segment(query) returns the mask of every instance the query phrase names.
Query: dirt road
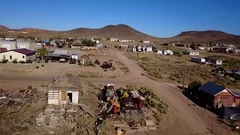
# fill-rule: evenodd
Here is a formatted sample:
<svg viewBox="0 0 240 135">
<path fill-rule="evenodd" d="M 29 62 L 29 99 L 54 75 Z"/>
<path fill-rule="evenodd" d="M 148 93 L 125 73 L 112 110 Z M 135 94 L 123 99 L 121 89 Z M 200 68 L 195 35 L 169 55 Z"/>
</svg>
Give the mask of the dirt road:
<svg viewBox="0 0 240 135">
<path fill-rule="evenodd" d="M 116 51 L 111 52 L 122 62 L 127 65 L 130 70 L 130 74 L 128 75 L 117 78 L 102 78 L 82 79 L 85 81 L 90 81 L 96 83 L 104 84 L 109 83 L 115 83 L 116 87 L 121 86 L 128 84 L 144 85 L 153 88 L 158 95 L 165 101 L 170 105 L 169 112 L 166 119 L 164 119 L 162 127 L 158 131 L 154 131 L 154 132 L 150 134 L 161 134 L 176 135 L 174 134 L 183 135 L 204 135 L 213 134 L 207 129 L 208 125 L 203 121 L 192 108 L 188 106 L 187 98 L 180 94 L 174 87 L 170 87 L 169 85 L 152 80 L 147 77 L 142 75 L 142 73 L 145 74 L 145 72 L 138 66 L 136 62 L 132 61 L 122 54 L 124 52 Z M 47 81 L 51 81 L 51 78 L 38 76 L 39 77 L 34 76 L 22 77 L 23 76 L 17 77 L 12 80 L 12 78 L 8 78 L 8 76 L 0 75 L 0 85 L 11 85 L 12 81 L 18 82 L 20 84 L 24 82 L 31 82 L 36 85 L 40 82 Z"/>
<path fill-rule="evenodd" d="M 141 74 L 145 72 L 138 66 L 136 62 L 132 61 L 125 56 L 120 52 L 116 51 L 118 52 L 114 52 L 115 56 L 117 56 L 118 57 L 120 61 L 127 65 L 130 70 L 131 74 L 120 78 L 112 79 L 111 78 L 107 79 L 86 79 L 86 81 L 91 81 L 97 83 L 106 84 L 106 82 L 116 84 L 118 88 L 118 86 L 122 86 L 125 84 L 138 84 L 148 86 L 154 89 L 157 94 L 165 101 L 170 105 L 170 108 L 168 116 L 164 123 L 166 122 L 166 127 L 161 130 L 162 134 L 167 134 L 172 135 L 176 134 L 180 135 L 201 134 L 207 135 L 205 134 L 211 134 L 211 132 L 206 128 L 208 127 L 200 117 L 189 107 L 187 103 L 186 104 L 187 98 L 185 97 L 180 95 L 178 91 L 173 87 L 168 86 L 167 84 L 158 82 L 141 75 Z"/>
</svg>

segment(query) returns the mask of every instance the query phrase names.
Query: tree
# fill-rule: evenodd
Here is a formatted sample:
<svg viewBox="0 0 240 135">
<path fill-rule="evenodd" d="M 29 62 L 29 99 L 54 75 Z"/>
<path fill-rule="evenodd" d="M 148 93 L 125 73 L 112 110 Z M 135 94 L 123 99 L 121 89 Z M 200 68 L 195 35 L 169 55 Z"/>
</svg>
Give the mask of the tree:
<svg viewBox="0 0 240 135">
<path fill-rule="evenodd" d="M 198 92 L 201 85 L 202 85 L 200 81 L 194 80 L 196 81 L 193 81 L 189 84 L 188 89 L 188 93 L 193 96 L 198 96 Z"/>
<path fill-rule="evenodd" d="M 84 39 L 83 38 L 82 43 L 85 47 L 86 46 L 91 47 L 91 46 L 95 46 L 96 42 L 90 41 L 92 40 Z"/>
<path fill-rule="evenodd" d="M 210 40 L 209 44 L 210 48 L 210 52 L 212 52 L 212 42 Z"/>
<path fill-rule="evenodd" d="M 196 50 L 197 49 L 195 43 L 193 41 L 190 46 L 191 49 Z"/>
<path fill-rule="evenodd" d="M 38 50 L 38 54 L 41 58 L 42 61 L 44 59 L 42 58 L 48 54 L 48 52 L 46 48 L 41 48 L 39 49 Z"/>
<path fill-rule="evenodd" d="M 0 38 L 5 38 L 6 36 L 6 35 L 2 33 L 1 35 L 0 33 Z"/>
</svg>

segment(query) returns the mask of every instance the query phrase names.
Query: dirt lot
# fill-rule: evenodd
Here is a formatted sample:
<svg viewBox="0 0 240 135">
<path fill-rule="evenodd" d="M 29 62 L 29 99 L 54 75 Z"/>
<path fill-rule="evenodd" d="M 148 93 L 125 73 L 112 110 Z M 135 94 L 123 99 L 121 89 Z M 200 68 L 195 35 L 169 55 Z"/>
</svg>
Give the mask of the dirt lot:
<svg viewBox="0 0 240 135">
<path fill-rule="evenodd" d="M 102 60 L 109 60 L 109 57 L 116 61 L 120 61 L 128 67 L 130 72 L 126 74 L 121 70 L 117 72 L 120 75 L 115 78 L 106 77 L 96 78 L 81 78 L 85 82 L 93 82 L 96 84 L 100 84 L 113 83 L 116 87 L 120 87 L 129 84 L 142 85 L 147 86 L 153 89 L 160 97 L 162 99 L 169 104 L 170 108 L 166 116 L 162 121 L 161 128 L 157 131 L 142 133 L 140 134 L 159 134 L 160 131 L 163 134 L 177 134 L 181 135 L 192 134 L 213 134 L 212 131 L 216 134 L 235 134 L 226 125 L 222 124 L 219 126 L 215 126 L 217 122 L 216 120 L 216 116 L 201 108 L 197 107 L 183 95 L 176 87 L 171 84 L 164 83 L 150 79 L 146 76 L 142 75 L 147 75 L 147 71 L 143 71 L 136 62 L 129 59 L 122 54 L 124 53 L 114 49 L 108 51 L 108 56 L 102 56 L 101 53 L 99 55 L 95 54 L 99 59 L 102 57 Z M 31 65 L 32 67 L 27 69 L 43 71 L 39 74 L 29 75 L 15 74 L 7 75 L 12 71 L 6 72 L 1 71 L 0 76 L 0 87 L 5 86 L 7 90 L 9 86 L 12 87 L 14 81 L 14 86 L 20 88 L 17 84 L 23 85 L 23 83 L 27 84 L 28 86 L 29 82 L 42 82 L 51 81 L 53 77 L 56 77 L 67 72 L 78 71 L 80 72 L 84 70 L 87 71 L 95 72 L 98 70 L 94 68 L 89 68 L 83 69 L 77 65 L 64 64 L 52 63 L 47 63 L 49 64 L 44 64 L 45 66 L 38 69 L 34 69 L 36 65 Z M 173 62 L 172 64 L 179 68 L 182 64 L 177 63 Z M 13 68 L 12 64 L 5 64 L 6 68 Z M 178 57 L 173 57 L 177 61 L 182 61 L 182 59 L 178 59 Z M 195 66 L 195 63 L 187 63 L 191 66 Z M 168 66 L 163 73 L 167 72 Z M 166 64 L 170 61 L 165 61 Z M 14 69 L 19 69 L 14 66 Z M 166 57 L 166 59 L 172 59 Z M 161 62 L 165 62 L 162 59 Z M 24 65 L 18 65 L 20 67 Z M 208 127 L 214 127 L 212 129 Z M 155 72 L 159 70 L 153 71 Z M 46 70 L 43 69 L 46 68 Z M 221 127 L 224 126 L 224 128 Z"/>
<path fill-rule="evenodd" d="M 22 87 L 26 88 L 25 82 L 29 83 L 30 85 L 37 86 L 42 83 L 47 81 L 50 82 L 54 79 L 52 78 L 56 78 L 65 74 L 69 74 L 78 75 L 82 78 L 87 78 L 96 77 L 96 73 L 98 77 L 105 78 L 115 78 L 126 75 L 127 74 L 120 64 L 118 59 L 114 54 L 110 54 L 106 51 L 104 50 L 100 50 L 98 51 L 78 51 L 80 55 L 80 56 L 86 54 L 91 54 L 90 58 L 93 62 L 97 59 L 99 60 L 101 64 L 105 61 L 112 60 L 113 65 L 115 69 L 113 70 L 109 70 L 105 71 L 98 65 L 95 66 L 97 67 L 87 66 L 79 66 L 78 64 L 58 63 L 51 62 L 47 63 L 43 62 L 38 63 L 36 62 L 32 64 L 19 64 L 21 63 L 15 64 L 10 63 L 4 64 L 0 64 L 0 84 L 1 88 L 6 89 L 17 89 Z M 77 51 L 76 49 L 71 49 L 73 50 L 69 50 L 70 54 L 73 52 L 77 52 Z M 12 85 L 10 84 L 15 83 Z M 40 68 L 35 68 L 38 67 Z"/>
</svg>

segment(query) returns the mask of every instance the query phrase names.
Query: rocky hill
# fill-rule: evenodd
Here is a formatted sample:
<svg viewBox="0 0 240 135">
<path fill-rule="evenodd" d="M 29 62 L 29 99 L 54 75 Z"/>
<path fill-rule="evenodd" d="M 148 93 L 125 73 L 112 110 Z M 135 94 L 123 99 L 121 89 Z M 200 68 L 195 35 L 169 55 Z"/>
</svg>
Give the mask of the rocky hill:
<svg viewBox="0 0 240 135">
<path fill-rule="evenodd" d="M 212 42 L 215 43 L 221 43 L 236 44 L 240 44 L 240 37 L 232 34 L 227 33 L 220 31 L 213 30 L 210 30 L 206 31 L 189 31 L 183 32 L 178 35 L 171 38 L 170 37 L 171 41 L 174 41 L 187 42 L 206 43 Z"/>
<path fill-rule="evenodd" d="M 33 28 L 11 29 L 5 26 L 1 25 L 0 26 L 0 34 L 3 33 L 6 35 L 16 37 L 20 35 L 23 36 L 33 36 L 45 38 L 54 37 L 78 37 L 82 38 L 101 37 L 108 38 L 106 37 L 111 37 L 123 39 L 144 40 L 153 40 L 158 41 L 162 43 L 167 42 L 176 42 L 189 43 L 193 42 L 198 43 L 210 43 L 208 42 L 216 43 L 220 43 L 233 44 L 240 45 L 240 36 L 235 35 L 227 33 L 220 31 L 213 30 L 203 31 L 188 31 L 182 32 L 179 34 L 173 37 L 167 38 L 159 38 L 145 34 L 127 25 L 121 24 L 117 24 L 119 25 L 108 25 L 104 27 L 100 28 L 78 28 L 70 30 L 62 31 L 56 31 Z"/>
</svg>

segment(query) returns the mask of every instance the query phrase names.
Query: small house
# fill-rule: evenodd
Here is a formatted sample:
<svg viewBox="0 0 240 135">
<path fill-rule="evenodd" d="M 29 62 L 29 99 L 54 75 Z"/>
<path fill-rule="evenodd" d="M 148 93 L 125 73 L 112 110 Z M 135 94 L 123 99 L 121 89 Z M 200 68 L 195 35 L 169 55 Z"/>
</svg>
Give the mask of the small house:
<svg viewBox="0 0 240 135">
<path fill-rule="evenodd" d="M 100 44 L 100 38 L 91 38 L 92 42 L 94 42 L 98 44 Z"/>
<path fill-rule="evenodd" d="M 201 101 L 210 106 L 216 108 L 217 104 L 217 103 L 221 103 L 225 106 L 223 107 L 231 107 L 233 106 L 235 101 L 235 97 L 234 93 L 233 93 L 229 90 L 224 87 L 217 84 L 211 82 L 207 82 L 199 88 L 199 97 Z"/>
<path fill-rule="evenodd" d="M 168 49 L 169 50 L 164 50 L 163 53 L 163 55 L 173 55 L 173 51 Z"/>
<path fill-rule="evenodd" d="M 80 60 L 80 64 L 83 65 L 89 65 L 90 61 L 90 57 L 87 55 L 85 54 L 79 57 L 81 58 L 78 60 Z"/>
<path fill-rule="evenodd" d="M 145 50 L 147 52 L 153 52 L 153 46 L 147 46 Z"/>
<path fill-rule="evenodd" d="M 118 42 L 120 40 L 117 38 L 110 38 L 110 41 L 113 42 Z"/>
<path fill-rule="evenodd" d="M 188 50 L 184 52 L 185 55 L 196 56 L 200 55 L 199 54 L 199 52 L 197 51 L 192 50 Z"/>
<path fill-rule="evenodd" d="M 57 105 L 62 105 L 70 103 L 74 104 L 78 104 L 79 98 L 79 91 L 77 87 L 72 84 L 68 78 L 60 78 L 60 79 L 55 81 L 48 89 L 48 104 Z"/>
<path fill-rule="evenodd" d="M 25 49 L 14 49 L 16 50 L 11 50 L 6 52 L 0 53 L 0 60 L 7 59 L 9 61 L 17 60 L 19 63 L 19 61 L 23 61 L 26 62 L 27 60 L 31 60 L 31 61 L 35 59 L 36 58 L 35 56 L 36 52 L 31 50 Z"/>
</svg>

